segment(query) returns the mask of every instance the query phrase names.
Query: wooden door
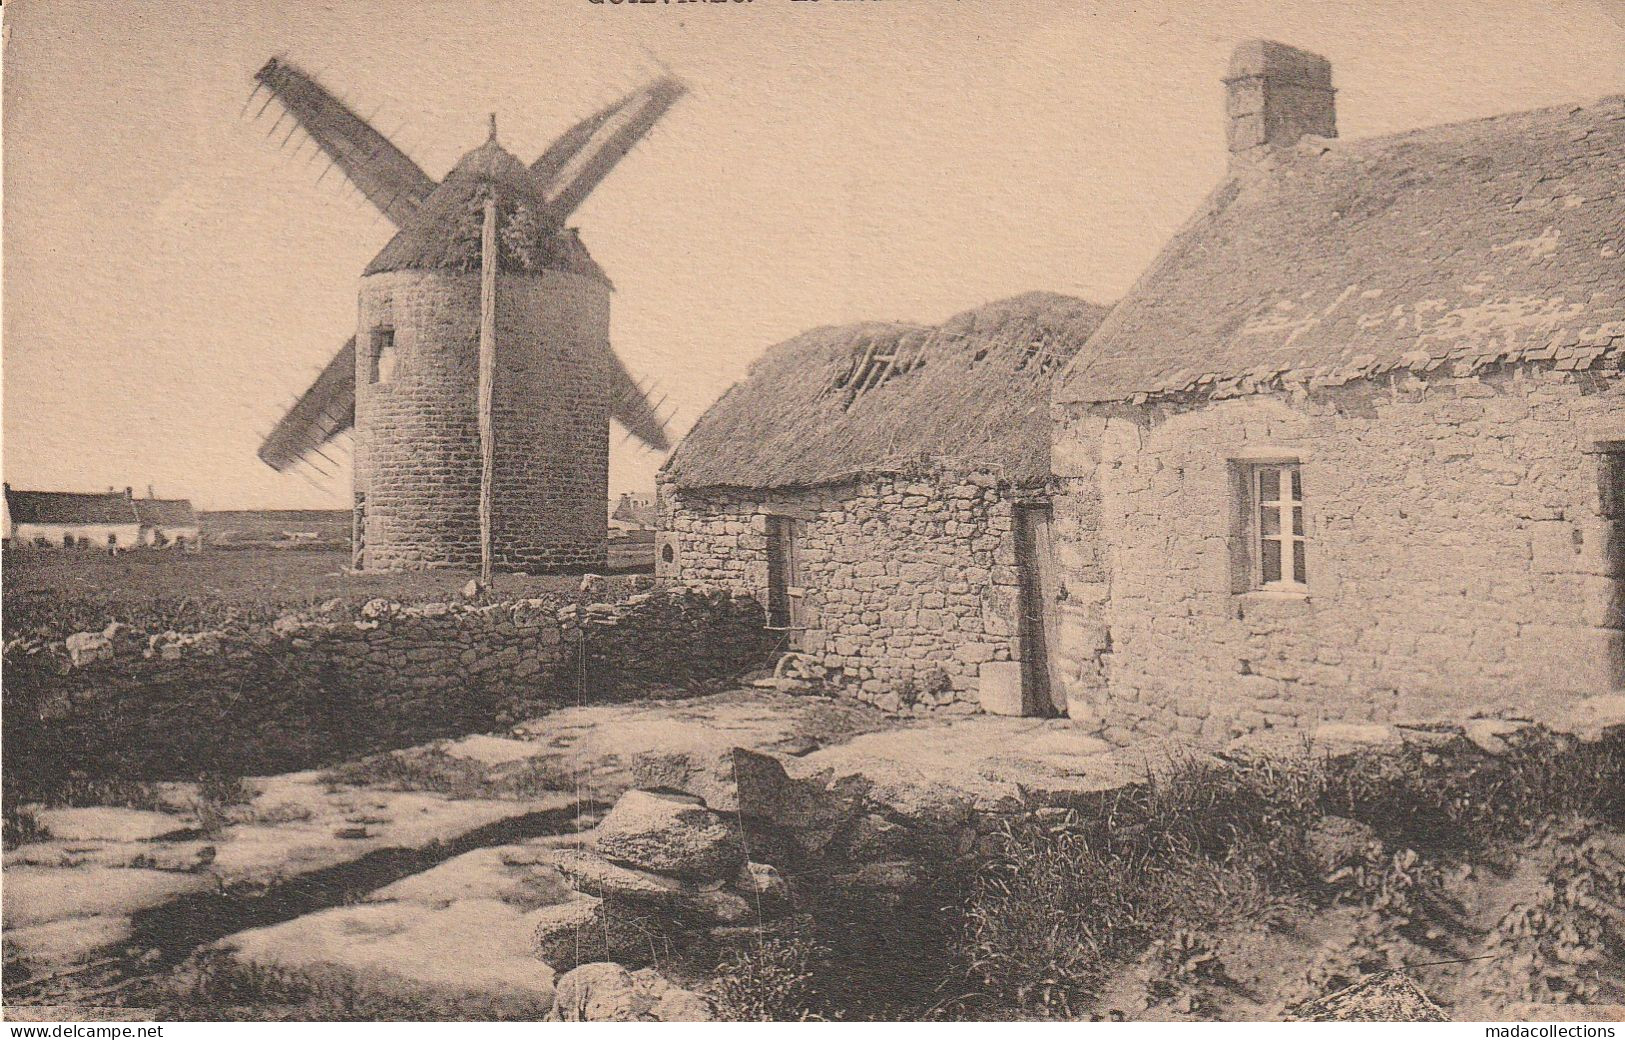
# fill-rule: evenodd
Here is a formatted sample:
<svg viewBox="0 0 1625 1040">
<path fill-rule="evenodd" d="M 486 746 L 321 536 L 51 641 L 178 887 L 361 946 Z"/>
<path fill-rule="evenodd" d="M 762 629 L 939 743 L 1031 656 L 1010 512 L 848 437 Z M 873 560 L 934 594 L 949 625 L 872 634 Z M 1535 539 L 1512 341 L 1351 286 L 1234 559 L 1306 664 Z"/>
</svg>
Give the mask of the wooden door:
<svg viewBox="0 0 1625 1040">
<path fill-rule="evenodd" d="M 1015 507 L 1014 528 L 1019 587 L 1018 618 L 1018 636 L 1021 655 L 1023 694 L 1023 714 L 1045 716 L 1061 714 L 1065 711 L 1064 690 L 1054 680 L 1051 667 L 1051 649 L 1055 644 L 1056 606 L 1056 588 L 1050 537 L 1051 509 L 1048 504 L 1022 504 Z"/>
<path fill-rule="evenodd" d="M 801 584 L 799 551 L 800 521 L 790 517 L 772 516 L 767 518 L 767 613 L 768 627 L 789 632 L 788 645 L 795 649 L 799 644 L 799 634 L 803 628 L 803 606 L 804 590 Z"/>
</svg>

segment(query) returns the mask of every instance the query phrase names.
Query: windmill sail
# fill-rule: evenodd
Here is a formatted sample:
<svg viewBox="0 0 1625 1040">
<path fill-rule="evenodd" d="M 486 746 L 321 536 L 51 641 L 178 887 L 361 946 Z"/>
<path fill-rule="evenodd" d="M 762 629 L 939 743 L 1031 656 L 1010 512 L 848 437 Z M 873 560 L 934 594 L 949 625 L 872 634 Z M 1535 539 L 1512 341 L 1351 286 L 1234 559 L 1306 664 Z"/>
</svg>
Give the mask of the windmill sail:
<svg viewBox="0 0 1625 1040">
<path fill-rule="evenodd" d="M 399 227 L 411 219 L 436 184 L 407 156 L 299 67 L 273 57 L 254 76 L 369 200 Z"/>
<path fill-rule="evenodd" d="M 634 92 L 609 105 L 574 125 L 545 150 L 530 168 L 534 181 L 543 189 L 553 181 L 568 162 L 583 149 L 600 128 L 633 101 L 638 93 Z"/>
<path fill-rule="evenodd" d="M 355 406 L 355 340 L 353 336 L 328 364 L 314 382 L 266 437 L 258 452 L 259 458 L 274 470 L 282 471 L 353 426 Z"/>
<path fill-rule="evenodd" d="M 610 379 L 611 417 L 631 434 L 655 451 L 665 452 L 670 448 L 665 432 L 664 424 L 640 387 L 617 356 L 610 351 Z"/>
<path fill-rule="evenodd" d="M 686 92 L 686 87 L 674 77 L 660 77 L 572 129 L 564 137 L 581 136 L 581 146 L 562 163 L 543 188 L 553 222 L 562 224 L 632 148 L 652 129 L 655 124 Z M 564 143 L 564 139 L 548 150 L 550 155 Z"/>
</svg>

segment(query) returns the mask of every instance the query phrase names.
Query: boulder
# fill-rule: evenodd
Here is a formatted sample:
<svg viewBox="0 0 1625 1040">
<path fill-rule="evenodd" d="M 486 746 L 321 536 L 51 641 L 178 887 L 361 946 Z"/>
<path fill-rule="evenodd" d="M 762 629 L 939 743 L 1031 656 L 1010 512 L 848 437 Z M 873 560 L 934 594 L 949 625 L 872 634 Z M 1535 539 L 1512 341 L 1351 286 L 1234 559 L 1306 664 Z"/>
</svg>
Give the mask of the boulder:
<svg viewBox="0 0 1625 1040">
<path fill-rule="evenodd" d="M 547 1020 L 568 1022 L 709 1021 L 716 1017 L 709 1001 L 700 994 L 674 985 L 651 968 L 632 972 L 615 962 L 594 962 L 577 967 L 561 977 L 555 985 L 554 1003 Z"/>
<path fill-rule="evenodd" d="M 688 913 L 701 918 L 709 925 L 737 925 L 756 919 L 757 915 L 755 906 L 740 895 L 721 889 L 694 893 L 684 898 L 684 908 Z"/>
<path fill-rule="evenodd" d="M 633 758 L 631 770 L 634 785 L 639 788 L 680 792 L 701 798 L 712 811 L 769 819 L 775 816 L 787 788 L 793 784 L 778 759 L 742 748 L 734 747 L 720 750 L 713 748 L 656 749 L 640 753 Z"/>
<path fill-rule="evenodd" d="M 682 894 L 684 887 L 680 881 L 663 875 L 618 865 L 595 853 L 576 849 L 557 849 L 549 852 L 546 862 L 562 873 L 575 890 L 599 897 L 612 897 L 658 904 L 669 904 Z"/>
<path fill-rule="evenodd" d="M 563 971 L 589 960 L 592 953 L 602 948 L 604 941 L 605 915 L 602 900 L 590 896 L 543 908 L 536 912 L 532 943 L 533 954 L 556 971 Z"/>
<path fill-rule="evenodd" d="M 606 600 L 609 595 L 609 585 L 607 579 L 603 576 L 589 573 L 583 575 L 579 584 L 579 593 L 583 599 L 595 602 Z"/>
<path fill-rule="evenodd" d="M 594 842 L 598 854 L 624 865 L 686 879 L 709 880 L 732 878 L 746 858 L 737 825 L 707 809 L 697 798 L 633 789 L 624 794 L 598 827 Z"/>
<path fill-rule="evenodd" d="M 900 906 L 921 888 L 923 871 L 918 863 L 906 860 L 895 860 L 866 864 L 853 873 L 839 876 L 838 880 L 847 887 L 864 891 L 879 902 L 893 906 Z"/>
<path fill-rule="evenodd" d="M 910 828 L 896 824 L 879 815 L 869 814 L 856 820 L 846 840 L 847 857 L 855 862 L 864 862 L 900 858 L 917 850 L 918 839 Z"/>
<path fill-rule="evenodd" d="M 578 966 L 562 975 L 555 984 L 553 1007 L 547 1020 L 558 1022 L 630 1022 L 642 1020 L 650 1004 L 638 992 L 631 973 L 619 964 L 612 962 L 593 962 Z"/>
<path fill-rule="evenodd" d="M 703 1022 L 715 1020 L 715 1012 L 709 1000 L 699 993 L 671 985 L 659 998 L 651 1009 L 650 1015 L 654 1020 L 662 1022 Z"/>
<path fill-rule="evenodd" d="M 764 914 L 776 914 L 790 909 L 793 903 L 790 887 L 780 872 L 774 867 L 766 863 L 748 862 L 742 867 L 733 887 L 749 902 L 759 907 Z"/>
<path fill-rule="evenodd" d="M 1492 718 L 1480 718 L 1471 720 L 1464 725 L 1463 732 L 1466 738 L 1479 748 L 1489 754 L 1496 755 L 1503 754 L 1510 748 L 1505 738 L 1528 727 L 1530 723 Z"/>
<path fill-rule="evenodd" d="M 65 641 L 65 647 L 69 655 L 71 664 L 76 667 L 82 667 L 101 660 L 110 659 L 113 654 L 113 644 L 111 639 L 99 632 L 78 632 L 69 635 Z"/>
</svg>

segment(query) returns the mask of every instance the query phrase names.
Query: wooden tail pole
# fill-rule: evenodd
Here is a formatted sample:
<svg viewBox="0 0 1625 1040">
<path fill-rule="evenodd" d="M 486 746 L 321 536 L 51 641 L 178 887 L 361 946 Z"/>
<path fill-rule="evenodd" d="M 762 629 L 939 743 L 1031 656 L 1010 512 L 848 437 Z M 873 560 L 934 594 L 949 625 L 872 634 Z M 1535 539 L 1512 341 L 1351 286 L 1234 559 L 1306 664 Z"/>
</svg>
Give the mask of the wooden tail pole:
<svg viewBox="0 0 1625 1040">
<path fill-rule="evenodd" d="M 494 458 L 492 405 L 495 364 L 495 326 L 496 278 L 498 265 L 496 200 L 493 193 L 485 201 L 482 240 L 480 295 L 481 305 L 478 362 L 478 425 L 482 464 L 479 507 L 480 543 L 480 584 L 489 588 L 492 566 L 491 552 Z"/>
</svg>

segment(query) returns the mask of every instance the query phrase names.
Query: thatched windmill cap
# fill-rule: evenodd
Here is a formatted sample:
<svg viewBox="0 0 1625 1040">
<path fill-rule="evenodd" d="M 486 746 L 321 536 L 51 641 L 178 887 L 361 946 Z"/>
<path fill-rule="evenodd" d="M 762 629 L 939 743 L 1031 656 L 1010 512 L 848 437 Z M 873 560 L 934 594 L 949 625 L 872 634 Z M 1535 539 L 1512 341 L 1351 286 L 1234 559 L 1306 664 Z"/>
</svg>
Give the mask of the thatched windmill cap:
<svg viewBox="0 0 1625 1040">
<path fill-rule="evenodd" d="M 445 269 L 476 272 L 480 266 L 480 240 L 486 199 L 495 197 L 498 206 L 500 266 L 507 272 L 569 271 L 607 282 L 607 278 L 586 252 L 574 230 L 557 226 L 525 163 L 500 145 L 494 134 L 484 143 L 463 156 L 423 203 L 414 220 L 395 235 L 366 268 L 364 275 L 403 270 Z"/>
</svg>

